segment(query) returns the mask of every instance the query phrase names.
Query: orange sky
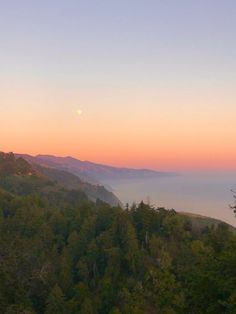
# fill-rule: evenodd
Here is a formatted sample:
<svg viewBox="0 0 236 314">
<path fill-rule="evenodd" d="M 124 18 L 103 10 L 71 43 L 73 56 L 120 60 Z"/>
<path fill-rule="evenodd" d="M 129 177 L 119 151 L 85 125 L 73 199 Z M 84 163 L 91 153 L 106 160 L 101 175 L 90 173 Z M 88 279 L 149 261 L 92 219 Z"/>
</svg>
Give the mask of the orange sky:
<svg viewBox="0 0 236 314">
<path fill-rule="evenodd" d="M 229 89 L 200 89 L 196 95 L 194 89 L 178 89 L 172 86 L 169 94 L 164 86 L 157 91 L 151 89 L 147 90 L 98 89 L 77 91 L 75 90 L 38 88 L 26 86 L 7 88 L 1 88 L 0 101 L 2 105 L 0 118 L 1 138 L 1 150 L 33 154 L 43 153 L 63 156 L 70 155 L 81 159 L 121 166 L 144 167 L 168 170 L 183 169 L 236 169 L 236 146 L 235 142 L 236 128 L 235 122 L 236 110 L 234 95 Z M 80 117 L 75 113 L 78 108 L 82 109 L 83 113 Z"/>
<path fill-rule="evenodd" d="M 236 2 L 207 0 L 189 1 L 163 1 L 149 0 L 148 4 L 144 1 L 123 0 L 117 1 L 46 1 L 17 1 L 2 1 L 0 13 L 0 36 L 3 47 L 0 52 L 0 150 L 34 154 L 72 155 L 81 159 L 120 166 L 143 167 L 167 170 L 190 169 L 236 169 L 236 94 L 235 89 L 236 57 Z M 80 117 L 76 113 L 79 108 L 83 113 Z"/>
</svg>

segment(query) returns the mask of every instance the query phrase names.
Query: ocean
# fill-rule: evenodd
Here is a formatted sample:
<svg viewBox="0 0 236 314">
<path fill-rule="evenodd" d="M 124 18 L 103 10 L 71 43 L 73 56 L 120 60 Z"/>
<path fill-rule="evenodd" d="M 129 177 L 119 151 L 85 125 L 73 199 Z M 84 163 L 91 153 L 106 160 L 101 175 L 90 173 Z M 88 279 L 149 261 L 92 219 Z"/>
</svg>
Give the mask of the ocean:
<svg viewBox="0 0 236 314">
<path fill-rule="evenodd" d="M 236 189 L 236 172 L 187 172 L 179 174 L 175 176 L 169 176 L 156 178 L 133 180 L 134 179 L 120 180 L 109 180 L 105 183 L 110 186 L 114 192 L 124 204 L 128 203 L 131 204 L 134 202 L 138 203 L 142 200 L 155 206 L 162 207 L 169 209 L 174 209 L 177 211 L 182 211 L 204 215 L 222 220 L 232 225 L 236 226 L 236 218 L 230 206 L 234 203 L 233 193 L 231 191 L 232 189 Z"/>
</svg>

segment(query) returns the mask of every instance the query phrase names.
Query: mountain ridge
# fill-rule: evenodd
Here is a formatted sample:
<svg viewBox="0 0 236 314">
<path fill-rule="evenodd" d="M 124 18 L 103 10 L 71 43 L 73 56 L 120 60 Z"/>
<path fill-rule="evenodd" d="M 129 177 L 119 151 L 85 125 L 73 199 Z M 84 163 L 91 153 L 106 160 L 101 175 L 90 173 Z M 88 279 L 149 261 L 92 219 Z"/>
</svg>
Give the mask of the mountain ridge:
<svg viewBox="0 0 236 314">
<path fill-rule="evenodd" d="M 41 154 L 34 156 L 29 155 L 25 154 L 15 154 L 18 156 L 26 158 L 27 161 L 38 163 L 42 165 L 62 169 L 77 175 L 88 182 L 93 183 L 103 183 L 107 180 L 111 180 L 128 179 L 138 179 L 158 177 L 158 178 L 163 177 L 176 175 L 175 173 L 167 172 L 163 172 L 150 169 L 140 169 L 124 167 L 116 167 L 108 165 L 96 163 L 88 161 L 82 161 L 70 156 L 62 157 L 50 155 L 45 155 Z"/>
<path fill-rule="evenodd" d="M 71 192 L 75 193 L 78 192 L 78 196 L 84 193 L 88 199 L 96 203 L 99 200 L 107 203 L 112 206 L 118 206 L 122 207 L 122 204 L 118 198 L 111 192 L 101 185 L 96 185 L 85 182 L 73 174 L 63 170 L 47 167 L 40 165 L 29 162 L 22 157 L 17 156 L 12 153 L 6 153 L 0 152 L 0 186 L 12 193 L 17 194 L 24 194 L 29 192 L 40 192 L 44 193 L 45 188 L 47 185 L 47 191 L 51 190 L 56 193 L 64 188 L 63 194 L 65 191 L 69 193 Z"/>
</svg>

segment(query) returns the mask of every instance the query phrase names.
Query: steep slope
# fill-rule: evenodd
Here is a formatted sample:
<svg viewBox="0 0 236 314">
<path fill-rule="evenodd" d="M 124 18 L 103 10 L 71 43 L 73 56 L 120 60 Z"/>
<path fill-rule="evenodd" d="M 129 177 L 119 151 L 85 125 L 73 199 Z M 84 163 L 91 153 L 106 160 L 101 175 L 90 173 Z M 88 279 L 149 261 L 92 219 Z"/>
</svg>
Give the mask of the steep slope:
<svg viewBox="0 0 236 314">
<path fill-rule="evenodd" d="M 36 173 L 35 169 L 27 162 L 22 157 L 16 158 L 14 154 L 12 153 L 8 153 L 6 154 L 2 152 L 0 152 L 0 174 L 4 176 L 11 175 L 19 175 L 30 176 Z"/>
<path fill-rule="evenodd" d="M 95 202 L 98 199 L 111 205 L 112 206 L 117 206 L 117 205 L 122 207 L 122 204 L 116 196 L 111 192 L 105 189 L 105 187 L 100 185 L 93 185 L 89 183 L 83 181 L 77 176 L 73 175 L 73 174 L 63 170 L 59 170 L 54 168 L 44 167 L 38 165 L 33 166 L 41 173 L 50 179 L 56 182 L 60 185 L 68 189 L 76 189 L 83 191 L 87 195 L 89 199 Z"/>
<path fill-rule="evenodd" d="M 58 157 L 47 155 L 38 155 L 34 157 L 27 155 L 17 155 L 19 156 L 23 156 L 26 160 L 37 163 L 44 166 L 48 166 L 60 169 L 65 170 L 79 176 L 82 180 L 86 180 L 88 182 L 106 182 L 106 180 L 129 179 L 136 179 L 156 177 L 169 176 L 174 174 L 145 169 L 139 169 L 121 168 L 104 165 L 94 163 L 87 161 L 83 161 L 70 157 Z"/>
<path fill-rule="evenodd" d="M 62 162 L 64 158 L 63 157 L 61 161 L 58 159 L 61 157 L 54 157 L 57 159 L 51 158 L 44 158 L 43 155 L 33 156 L 26 154 L 14 154 L 18 157 L 21 157 L 28 161 L 29 163 L 33 164 L 37 164 L 47 168 L 52 168 L 61 170 L 66 171 L 78 176 L 83 182 L 87 182 L 92 184 L 96 184 L 100 183 L 96 179 L 89 175 L 88 175 L 82 171 L 81 171 L 72 167 L 67 166 L 64 162 Z"/>
<path fill-rule="evenodd" d="M 82 181 L 76 176 L 67 172 L 51 168 L 46 168 L 42 166 L 30 164 L 25 160 L 22 157 L 16 158 L 13 153 L 6 154 L 1 152 L 0 157 L 0 187 L 9 192 L 18 195 L 26 195 L 34 193 L 38 193 L 41 195 L 45 195 L 50 198 L 57 198 L 58 203 L 61 198 L 63 204 L 63 199 L 71 198 L 71 197 L 79 203 L 88 199 L 94 202 L 98 200 L 105 202 L 113 206 L 122 206 L 122 204 L 114 194 L 108 191 L 102 186 L 89 184 Z"/>
</svg>

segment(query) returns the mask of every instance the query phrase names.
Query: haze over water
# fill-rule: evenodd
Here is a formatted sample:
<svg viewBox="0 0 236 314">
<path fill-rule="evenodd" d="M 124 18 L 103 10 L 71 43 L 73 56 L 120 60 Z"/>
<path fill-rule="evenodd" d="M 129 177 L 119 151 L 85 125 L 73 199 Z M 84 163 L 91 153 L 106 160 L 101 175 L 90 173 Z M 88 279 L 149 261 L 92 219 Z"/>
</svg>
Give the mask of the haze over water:
<svg viewBox="0 0 236 314">
<path fill-rule="evenodd" d="M 163 177 L 151 179 L 110 181 L 106 182 L 113 188 L 113 190 L 124 204 L 127 203 L 139 202 L 142 200 L 147 201 L 149 200 L 152 205 L 168 208 L 168 209 L 173 208 L 178 211 L 184 211 L 220 219 L 232 225 L 236 226 L 236 219 L 232 211 L 229 206 L 233 201 L 233 193 L 230 191 L 236 187 L 236 171 L 234 172 L 187 172 L 171 177 Z"/>
</svg>

